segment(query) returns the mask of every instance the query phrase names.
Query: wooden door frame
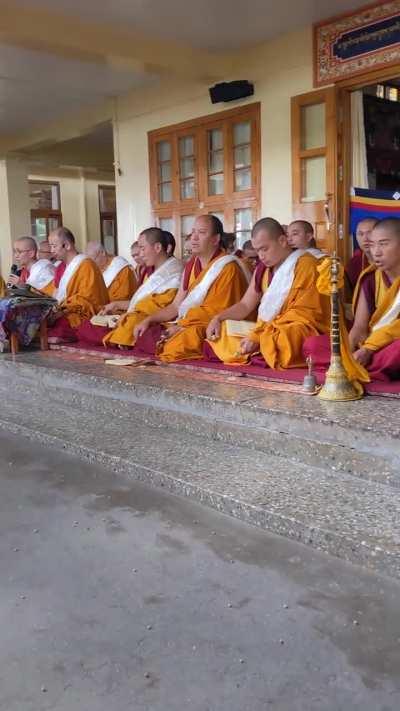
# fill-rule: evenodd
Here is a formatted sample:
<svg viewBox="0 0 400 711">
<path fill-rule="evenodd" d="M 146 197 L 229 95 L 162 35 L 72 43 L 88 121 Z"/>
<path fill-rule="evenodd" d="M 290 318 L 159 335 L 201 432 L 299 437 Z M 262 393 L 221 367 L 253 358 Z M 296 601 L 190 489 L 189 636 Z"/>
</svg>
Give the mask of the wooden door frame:
<svg viewBox="0 0 400 711">
<path fill-rule="evenodd" d="M 349 204 L 352 179 L 351 152 L 351 114 L 350 97 L 352 92 L 369 85 L 384 83 L 395 77 L 400 77 L 400 64 L 383 67 L 334 83 L 337 94 L 337 150 L 336 154 L 337 168 L 337 192 L 336 221 L 339 230 L 350 237 L 349 228 Z M 351 239 L 346 239 L 345 244 L 345 253 L 342 255 L 347 262 L 351 255 Z"/>
</svg>

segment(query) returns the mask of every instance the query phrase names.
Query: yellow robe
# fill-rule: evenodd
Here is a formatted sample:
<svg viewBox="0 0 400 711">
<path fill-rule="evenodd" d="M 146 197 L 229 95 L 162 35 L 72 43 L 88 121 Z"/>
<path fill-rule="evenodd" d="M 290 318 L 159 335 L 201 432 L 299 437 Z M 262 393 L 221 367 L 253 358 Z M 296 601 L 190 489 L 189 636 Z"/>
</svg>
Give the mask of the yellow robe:
<svg viewBox="0 0 400 711">
<path fill-rule="evenodd" d="M 132 268 L 128 265 L 122 268 L 108 287 L 108 291 L 109 301 L 126 301 L 130 300 L 137 288 L 137 282 L 135 274 Z"/>
<path fill-rule="evenodd" d="M 268 322 L 258 320 L 254 328 L 247 337 L 259 345 L 259 351 L 270 368 L 279 369 L 303 367 L 305 362 L 302 350 L 304 341 L 307 337 L 329 332 L 330 320 L 330 305 L 329 298 L 319 293 L 316 287 L 318 260 L 310 254 L 304 254 L 298 261 L 295 268 L 293 284 L 279 314 L 272 320 Z M 248 362 L 251 356 L 247 355 L 238 355 L 238 345 L 241 339 L 235 337 L 229 347 L 229 360 L 223 361 L 239 365 Z M 217 355 L 221 357 L 215 347 L 215 343 L 210 343 Z M 265 282 L 263 277 L 263 288 Z"/>
<path fill-rule="evenodd" d="M 400 288 L 400 277 L 397 277 L 389 288 L 386 287 L 386 292 L 381 299 L 379 304 L 372 316 L 369 324 L 370 332 L 362 347 L 372 351 L 378 351 L 390 344 L 395 340 L 400 339 L 400 318 L 396 318 L 391 323 L 376 330 L 372 331 L 373 326 L 377 323 L 390 307 L 395 299 Z"/>
<path fill-rule="evenodd" d="M 6 285 L 3 278 L 0 275 L 0 298 L 4 298 L 6 293 Z"/>
<path fill-rule="evenodd" d="M 101 271 L 98 267 L 91 259 L 87 258 L 78 267 L 68 283 L 66 297 L 60 306 L 68 320 L 71 327 L 76 328 L 84 321 L 89 319 L 100 311 L 103 306 L 109 302 L 108 292 L 103 279 Z M 44 291 L 50 295 L 55 296 L 57 290 L 53 281 Z"/>
<path fill-rule="evenodd" d="M 226 321 L 221 322 L 221 332 L 219 337 L 214 341 L 207 340 L 207 342 L 211 347 L 218 358 L 226 364 L 239 365 L 246 363 L 249 359 L 249 357 L 240 354 L 240 344 L 244 336 L 228 335 Z M 269 276 L 269 271 L 268 267 L 263 274 L 261 285 L 262 294 L 264 294 L 268 288 Z M 256 325 L 256 312 L 249 316 L 249 321 L 254 319 L 254 328 Z"/>
<path fill-rule="evenodd" d="M 246 278 L 239 265 L 235 262 L 230 262 L 222 270 L 208 291 L 201 306 L 191 308 L 183 318 L 179 319 L 178 324 L 182 329 L 166 341 L 162 346 L 159 353 L 160 360 L 167 362 L 172 362 L 190 359 L 200 359 L 202 355 L 202 349 L 205 338 L 207 325 L 214 316 L 241 300 L 248 286 Z M 202 280 L 215 260 L 214 258 L 200 273 L 196 279 L 193 268 L 189 281 L 188 294 Z"/>
<path fill-rule="evenodd" d="M 136 305 L 134 311 L 123 314 L 120 319 L 116 327 L 104 337 L 103 342 L 105 346 L 110 343 L 120 345 L 133 346 L 135 341 L 133 334 L 134 328 L 150 315 L 172 303 L 177 293 L 177 289 L 170 289 L 165 292 L 158 294 L 151 294 L 139 301 Z"/>
</svg>

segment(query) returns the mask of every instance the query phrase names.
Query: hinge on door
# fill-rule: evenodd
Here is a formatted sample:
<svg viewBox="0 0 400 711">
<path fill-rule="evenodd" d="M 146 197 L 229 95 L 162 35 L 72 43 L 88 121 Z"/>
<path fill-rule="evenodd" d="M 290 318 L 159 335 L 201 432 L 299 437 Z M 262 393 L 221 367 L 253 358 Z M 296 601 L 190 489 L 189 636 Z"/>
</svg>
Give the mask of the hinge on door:
<svg viewBox="0 0 400 711">
<path fill-rule="evenodd" d="M 343 181 L 343 165 L 341 164 L 339 164 L 338 169 L 338 177 L 339 181 Z"/>
<path fill-rule="evenodd" d="M 344 236 L 344 231 L 343 224 L 339 224 L 338 227 L 338 238 L 341 240 L 343 240 Z"/>
</svg>

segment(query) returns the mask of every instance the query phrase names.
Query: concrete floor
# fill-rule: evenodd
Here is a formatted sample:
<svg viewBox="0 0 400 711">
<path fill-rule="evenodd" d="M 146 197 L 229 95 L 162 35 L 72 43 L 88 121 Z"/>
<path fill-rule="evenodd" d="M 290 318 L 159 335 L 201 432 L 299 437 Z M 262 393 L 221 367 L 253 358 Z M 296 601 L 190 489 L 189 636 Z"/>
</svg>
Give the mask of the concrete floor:
<svg viewBox="0 0 400 711">
<path fill-rule="evenodd" d="M 0 602 L 0 711 L 216 711 L 397 711 L 400 707 L 400 585 L 301 546 L 257 530 L 188 501 L 117 478 L 108 471 L 11 435 L 0 433 L 0 549 L 1 571 Z"/>
</svg>

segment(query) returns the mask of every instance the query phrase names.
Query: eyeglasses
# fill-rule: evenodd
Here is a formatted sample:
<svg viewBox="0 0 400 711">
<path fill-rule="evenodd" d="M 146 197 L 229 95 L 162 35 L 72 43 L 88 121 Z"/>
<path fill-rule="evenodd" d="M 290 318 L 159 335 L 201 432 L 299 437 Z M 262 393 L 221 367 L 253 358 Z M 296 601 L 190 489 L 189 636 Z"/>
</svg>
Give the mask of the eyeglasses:
<svg viewBox="0 0 400 711">
<path fill-rule="evenodd" d="M 29 252 L 32 250 L 30 249 L 22 249 L 14 248 L 13 251 L 14 254 L 18 255 Z"/>
</svg>

